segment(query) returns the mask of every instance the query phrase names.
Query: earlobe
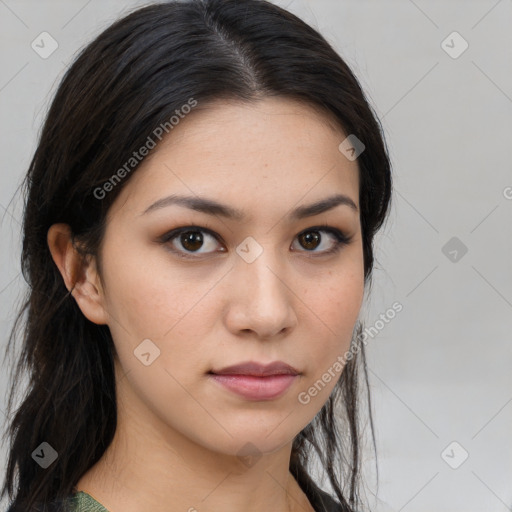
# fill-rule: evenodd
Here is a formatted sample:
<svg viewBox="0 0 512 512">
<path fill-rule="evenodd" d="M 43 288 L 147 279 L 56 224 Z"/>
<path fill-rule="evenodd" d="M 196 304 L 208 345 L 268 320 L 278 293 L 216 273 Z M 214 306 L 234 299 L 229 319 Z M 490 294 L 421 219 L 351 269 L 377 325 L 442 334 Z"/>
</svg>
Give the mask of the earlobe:
<svg viewBox="0 0 512 512">
<path fill-rule="evenodd" d="M 94 259 L 83 257 L 73 244 L 71 229 L 67 224 L 59 223 L 51 226 L 47 235 L 47 241 L 52 258 L 59 270 L 66 287 L 71 293 L 85 317 L 92 322 L 100 325 L 107 324 L 107 315 L 103 305 L 104 301 L 99 278 Z"/>
</svg>

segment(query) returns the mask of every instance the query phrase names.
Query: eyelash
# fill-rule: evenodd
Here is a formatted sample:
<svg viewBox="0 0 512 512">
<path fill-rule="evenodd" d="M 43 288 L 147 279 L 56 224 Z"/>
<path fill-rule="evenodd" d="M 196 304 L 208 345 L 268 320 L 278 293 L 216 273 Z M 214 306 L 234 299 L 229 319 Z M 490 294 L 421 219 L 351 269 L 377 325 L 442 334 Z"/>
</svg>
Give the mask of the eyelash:
<svg viewBox="0 0 512 512">
<path fill-rule="evenodd" d="M 305 250 L 300 252 L 312 253 L 312 255 L 307 257 L 313 258 L 339 252 L 343 246 L 348 245 L 354 236 L 348 236 L 340 230 L 325 224 L 314 226 L 300 232 L 297 237 L 309 232 L 327 232 L 334 236 L 335 240 L 334 246 L 330 249 L 319 252 L 309 251 Z M 160 237 L 158 241 L 163 244 L 167 244 L 183 233 L 189 231 L 207 233 L 220 243 L 220 236 L 211 230 L 207 228 L 195 225 L 192 225 L 173 229 Z M 195 253 L 188 253 L 172 248 L 167 249 L 182 258 L 191 260 L 200 259 L 200 256 L 195 256 L 189 255 Z"/>
</svg>

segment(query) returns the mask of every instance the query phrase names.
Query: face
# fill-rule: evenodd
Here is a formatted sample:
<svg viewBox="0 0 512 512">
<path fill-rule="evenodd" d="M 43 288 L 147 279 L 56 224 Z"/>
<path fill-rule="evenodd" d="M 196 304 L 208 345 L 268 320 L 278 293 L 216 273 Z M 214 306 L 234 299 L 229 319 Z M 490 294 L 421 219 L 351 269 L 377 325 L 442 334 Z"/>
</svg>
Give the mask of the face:
<svg viewBox="0 0 512 512">
<path fill-rule="evenodd" d="M 249 443 L 265 454 L 289 443 L 314 417 L 327 400 L 341 373 L 339 359 L 348 350 L 365 291 L 359 204 L 359 182 L 357 162 L 348 160 L 337 148 L 347 136 L 311 107 L 283 98 L 262 100 L 253 104 L 219 102 L 193 112 L 181 121 L 150 157 L 141 164 L 110 209 L 101 254 L 101 293 L 118 356 L 116 364 L 124 375 L 118 386 L 121 392 L 136 398 L 141 415 L 164 432 L 176 434 L 216 452 L 238 454 Z M 210 372 L 250 361 L 265 365 L 279 360 L 297 370 L 296 376 L 252 377 L 214 377 Z M 323 207 L 306 207 L 342 195 Z M 171 196 L 189 199 L 173 203 Z"/>
</svg>

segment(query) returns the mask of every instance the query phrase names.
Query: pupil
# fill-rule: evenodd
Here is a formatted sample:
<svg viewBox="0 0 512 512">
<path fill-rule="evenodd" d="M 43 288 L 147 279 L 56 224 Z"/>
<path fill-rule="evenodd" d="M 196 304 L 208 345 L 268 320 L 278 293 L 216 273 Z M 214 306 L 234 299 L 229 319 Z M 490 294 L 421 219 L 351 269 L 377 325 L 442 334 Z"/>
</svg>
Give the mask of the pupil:
<svg viewBox="0 0 512 512">
<path fill-rule="evenodd" d="M 320 237 L 317 232 L 311 232 L 302 236 L 304 240 L 305 238 L 307 247 L 305 245 L 305 248 L 309 249 L 313 249 L 316 247 L 315 243 L 319 243 Z M 311 244 L 315 245 L 313 246 L 315 247 L 311 247 Z M 310 233 L 314 233 L 313 235 Z"/>
<path fill-rule="evenodd" d="M 198 232 L 187 232 L 182 234 L 182 244 L 186 249 L 191 251 L 196 250 L 200 248 L 202 244 L 202 235 Z"/>
</svg>

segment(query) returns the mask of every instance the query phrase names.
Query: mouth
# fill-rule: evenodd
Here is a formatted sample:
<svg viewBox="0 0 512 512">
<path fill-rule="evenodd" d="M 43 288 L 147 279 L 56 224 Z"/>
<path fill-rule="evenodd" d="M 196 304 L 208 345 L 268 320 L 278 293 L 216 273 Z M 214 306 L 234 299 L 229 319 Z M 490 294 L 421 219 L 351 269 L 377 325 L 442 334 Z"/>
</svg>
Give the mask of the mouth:
<svg viewBox="0 0 512 512">
<path fill-rule="evenodd" d="M 300 375 L 299 371 L 293 367 L 281 361 L 276 361 L 266 365 L 250 361 L 208 372 L 208 374 L 213 381 L 219 384 L 224 388 L 248 400 L 257 401 L 265 401 L 275 399 L 283 395 L 286 391 Z"/>
</svg>

